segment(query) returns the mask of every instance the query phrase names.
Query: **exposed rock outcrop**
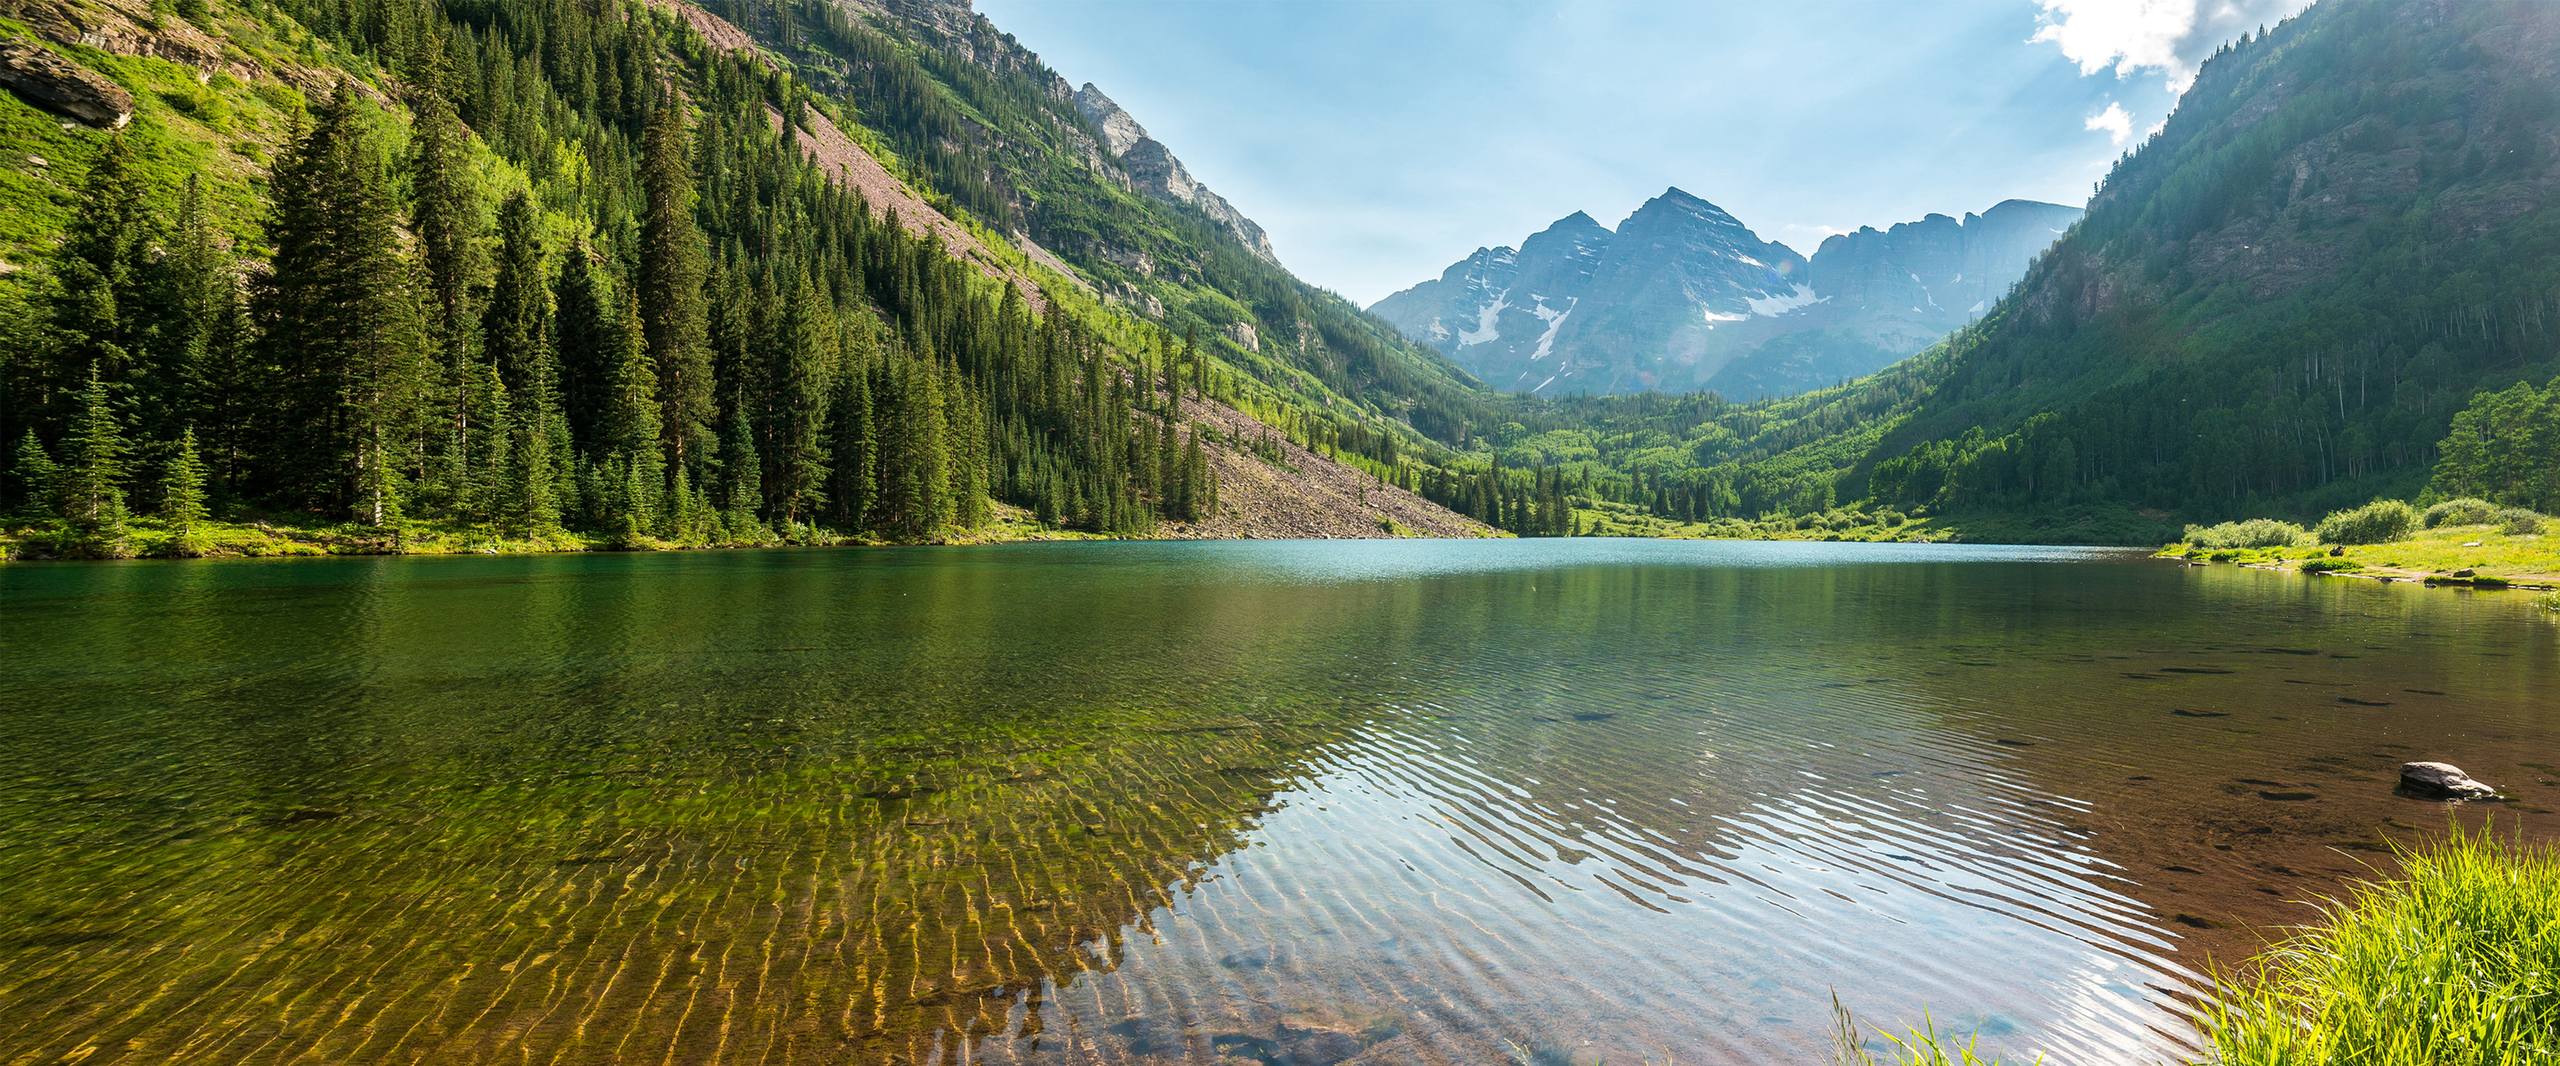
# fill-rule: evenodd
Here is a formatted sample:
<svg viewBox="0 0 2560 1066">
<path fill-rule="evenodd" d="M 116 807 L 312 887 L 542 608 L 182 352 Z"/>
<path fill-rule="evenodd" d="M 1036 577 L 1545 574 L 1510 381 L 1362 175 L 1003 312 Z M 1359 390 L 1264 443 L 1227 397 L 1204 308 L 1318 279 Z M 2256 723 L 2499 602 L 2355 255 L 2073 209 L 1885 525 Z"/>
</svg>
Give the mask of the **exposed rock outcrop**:
<svg viewBox="0 0 2560 1066">
<path fill-rule="evenodd" d="M 1276 255 L 1264 230 L 1212 190 L 1195 180 L 1171 150 L 1148 135 L 1142 125 L 1092 83 L 1085 84 L 1075 95 L 1075 105 L 1098 134 L 1103 149 L 1123 167 L 1134 189 L 1157 199 L 1192 206 L 1235 236 L 1249 250 L 1265 260 L 1276 261 Z"/>
<path fill-rule="evenodd" d="M 1218 510 L 1196 523 L 1165 523 L 1157 535 L 1174 539 L 1373 539 L 1400 536 L 1479 537 L 1496 535 L 1484 525 L 1406 490 L 1383 483 L 1370 474 L 1300 446 L 1254 418 L 1224 404 L 1184 396 L 1177 417 L 1183 426 L 1206 426 L 1219 443 L 1206 451 L 1217 481 Z"/>
<path fill-rule="evenodd" d="M 132 118 L 133 104 L 130 94 L 115 82 L 30 41 L 22 39 L 0 40 L 0 84 L 32 105 L 96 128 L 111 129 L 123 127 Z"/>
</svg>

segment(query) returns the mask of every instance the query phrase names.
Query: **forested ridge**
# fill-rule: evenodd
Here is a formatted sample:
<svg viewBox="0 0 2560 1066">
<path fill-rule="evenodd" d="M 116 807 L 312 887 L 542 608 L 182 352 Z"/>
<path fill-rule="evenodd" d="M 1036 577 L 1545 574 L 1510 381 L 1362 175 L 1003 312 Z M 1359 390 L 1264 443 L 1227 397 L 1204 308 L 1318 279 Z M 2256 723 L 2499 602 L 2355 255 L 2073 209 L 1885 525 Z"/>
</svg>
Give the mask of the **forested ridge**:
<svg viewBox="0 0 2560 1066">
<path fill-rule="evenodd" d="M 2327 0 L 2285 24 L 2246 36 L 2210 59 L 2163 129 L 2119 162 L 2078 224 L 1987 318 L 1901 366 L 1824 393 L 1652 422 L 1651 445 L 1616 464 L 1653 468 L 1675 516 L 1800 514 L 1836 505 L 2051 516 L 2094 505 L 2200 518 L 2275 512 L 2305 517 L 2379 495 L 2414 495 L 2433 478 L 2441 444 L 2476 393 L 2549 378 L 2560 366 L 2560 7 L 2405 0 Z"/>
<path fill-rule="evenodd" d="M 2543 5 L 2331 0 L 2214 55 L 2163 130 L 2121 160 L 2074 228 L 1985 319 L 1881 374 L 1787 400 L 1733 403 L 1708 394 L 1535 399 L 1494 394 L 1349 304 L 1252 253 L 1205 215 L 1137 195 L 1100 154 L 1058 77 L 980 16 L 944 1 L 711 0 L 703 12 L 617 0 L 192 0 L 145 12 L 135 0 L 75 0 L 174 37 L 198 28 L 254 62 L 181 64 L 56 44 L 140 91 L 132 125 L 117 133 L 71 129 L 20 105 L 0 114 L 7 135 L 55 158 L 1 171 L 0 250 L 22 259 L 1 282 L 0 511 L 56 520 L 61 552 L 112 547 L 124 514 L 337 523 L 391 541 L 425 525 L 529 544 L 732 544 L 965 538 L 991 523 L 1129 537 L 1217 521 L 1221 474 L 1331 464 L 1524 535 L 1584 533 L 1610 514 L 1749 536 L 1934 516 L 1934 535 L 2146 540 L 2180 520 L 2320 511 L 2428 488 L 2518 498 L 2542 490 L 2488 485 L 2537 449 L 2560 309 L 2560 12 Z M 814 130 L 842 131 L 913 191 L 938 230 L 866 202 L 802 150 Z M 1250 420 L 1197 419 L 1203 403 Z"/>
<path fill-rule="evenodd" d="M 573 529 L 627 546 L 933 539 L 985 527 L 997 501 L 1048 527 L 1127 536 L 1209 516 L 1219 499 L 1210 448 L 1277 457 L 1277 443 L 1179 418 L 1181 396 L 1247 406 L 1319 447 L 1338 447 L 1345 429 L 1215 361 L 1198 342 L 1084 304 L 1042 309 L 834 183 L 791 140 L 823 99 L 768 57 L 712 49 L 682 23 L 633 4 L 546 0 L 437 4 L 385 1 L 169 12 L 161 18 L 269 30 L 313 95 L 224 77 L 175 116 L 145 105 L 131 129 L 62 135 L 93 158 L 67 187 L 60 236 L 12 286 L 0 434 L 10 448 L 0 508 L 64 522 L 38 551 L 120 555 L 130 514 L 166 519 L 183 554 L 189 528 L 215 510 L 294 521 L 349 522 L 395 540 L 412 519 L 542 545 Z M 249 105 L 270 104 L 284 127 L 224 219 L 184 156 L 261 154 L 245 115 L 227 112 L 225 91 Z M 1397 458 L 1390 443 L 1369 476 L 1466 496 L 1457 474 Z M 174 134 L 212 130 L 213 153 Z"/>
</svg>

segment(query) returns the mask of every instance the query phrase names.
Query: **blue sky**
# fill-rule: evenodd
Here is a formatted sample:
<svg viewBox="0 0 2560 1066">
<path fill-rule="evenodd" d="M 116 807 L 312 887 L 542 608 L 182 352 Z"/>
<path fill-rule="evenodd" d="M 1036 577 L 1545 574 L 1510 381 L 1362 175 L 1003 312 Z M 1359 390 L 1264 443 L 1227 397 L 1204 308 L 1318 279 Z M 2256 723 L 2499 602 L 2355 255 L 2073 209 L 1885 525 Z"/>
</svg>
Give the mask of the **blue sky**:
<svg viewBox="0 0 2560 1066">
<path fill-rule="evenodd" d="M 1721 205 L 1760 233 L 1809 254 L 1827 232 L 1976 210 L 2013 196 L 2079 205 L 2115 157 L 2167 115 L 2196 62 L 2226 39 L 2300 9 L 2308 0 L 1160 0 L 976 0 L 976 6 L 1074 84 L 1097 82 L 1207 183 L 1268 229 L 1283 260 L 1301 275 L 1365 303 L 1432 276 L 1481 245 L 1510 244 L 1578 208 L 1612 226 L 1644 200 L 1674 185 Z"/>
</svg>

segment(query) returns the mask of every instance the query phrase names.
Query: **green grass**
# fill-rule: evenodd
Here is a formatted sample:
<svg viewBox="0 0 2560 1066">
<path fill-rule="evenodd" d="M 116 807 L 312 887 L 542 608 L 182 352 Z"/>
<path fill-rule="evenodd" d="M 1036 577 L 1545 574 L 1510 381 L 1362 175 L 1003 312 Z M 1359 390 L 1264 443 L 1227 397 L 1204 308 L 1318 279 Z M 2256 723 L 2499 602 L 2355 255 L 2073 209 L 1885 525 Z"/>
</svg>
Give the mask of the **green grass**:
<svg viewBox="0 0 2560 1066">
<path fill-rule="evenodd" d="M 2400 875 L 2352 886 L 2345 897 L 2326 904 L 2320 921 L 2266 950 L 2242 970 L 2216 973 L 2199 1023 L 2210 1066 L 2519 1066 L 2560 1062 L 2560 848 L 2456 827 L 2437 845 L 2399 852 Z M 1845 1011 L 1840 1014 L 1839 1066 L 1997 1066 L 1928 1026 L 1903 1036 L 1884 1035 L 1890 1049 L 1878 1056 Z"/>
<path fill-rule="evenodd" d="M 1969 1039 L 1960 1045 L 1938 1033 L 1933 1022 L 1925 1018 L 1921 1027 L 1904 1034 L 1879 1033 L 1879 1037 L 1888 1045 L 1881 1058 L 1871 1049 L 1859 1025 L 1835 997 L 1837 1066 L 1999 1066 L 1999 1060 L 1980 1057 L 1975 1040 Z M 2043 1062 L 2041 1055 L 2034 1062 Z"/>
<path fill-rule="evenodd" d="M 1590 535 L 1704 539 L 1938 543 L 2120 545 L 2150 545 L 2176 529 L 2157 519 L 2121 506 L 2087 506 L 2040 512 L 1905 513 L 1893 508 L 1841 508 L 1801 515 L 1775 515 L 1757 519 L 1721 518 L 1686 523 L 1649 514 L 1632 504 L 1576 499 L 1576 518 Z"/>
<path fill-rule="evenodd" d="M 2340 546 L 2300 545 L 2265 547 L 2231 547 L 2213 538 L 2191 539 L 2167 546 L 2162 555 L 2200 561 L 2230 562 L 2316 572 L 2359 572 L 2481 587 L 2560 587 L 2560 533 L 2506 533 L 2497 525 L 2444 525 L 2410 532 L 2402 539 L 2379 544 Z"/>
<path fill-rule="evenodd" d="M 2323 922 L 2272 948 L 2243 976 L 2220 976 L 2204 1022 L 2216 1062 L 2233 1066 L 2351 1063 L 2379 1066 L 2513 1066 L 2560 1061 L 2560 850 L 2457 829 L 2440 845 L 2403 853 L 2401 878 L 2362 884 L 2328 907 Z"/>
<path fill-rule="evenodd" d="M 556 530 L 540 535 L 509 535 L 486 525 L 406 520 L 390 531 L 353 523 L 324 523 L 302 518 L 267 516 L 198 523 L 184 552 L 173 532 L 158 519 L 130 519 L 120 542 L 102 543 L 75 535 L 60 521 L 0 521 L 0 560 L 172 558 L 252 558 L 347 555 L 395 555 L 532 554 L 591 551 L 873 544 L 805 526 L 778 534 L 766 530 L 709 544 L 681 544 L 645 537 L 633 544 L 602 533 Z M 937 536 L 935 544 L 983 544 L 1059 540 L 1107 540 L 1116 538 L 1044 526 L 1023 509 L 998 503 L 987 527 Z"/>
</svg>

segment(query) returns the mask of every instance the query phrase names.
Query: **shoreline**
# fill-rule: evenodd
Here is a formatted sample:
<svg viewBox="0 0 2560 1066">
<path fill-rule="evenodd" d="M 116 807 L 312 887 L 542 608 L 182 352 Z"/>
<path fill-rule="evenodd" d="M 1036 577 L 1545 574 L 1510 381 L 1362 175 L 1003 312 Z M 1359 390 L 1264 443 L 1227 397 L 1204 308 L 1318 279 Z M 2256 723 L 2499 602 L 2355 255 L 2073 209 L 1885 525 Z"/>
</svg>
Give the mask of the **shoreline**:
<svg viewBox="0 0 2560 1066">
<path fill-rule="evenodd" d="M 1039 525 L 1026 516 L 1000 513 L 996 521 L 981 529 L 947 533 L 920 541 L 886 541 L 826 533 L 814 538 L 767 537 L 762 539 L 690 544 L 647 538 L 632 543 L 590 532 L 561 530 L 538 536 L 504 536 L 481 530 L 422 524 L 387 533 L 348 526 L 314 527 L 262 521 L 205 523 L 200 529 L 198 550 L 182 553 L 171 549 L 176 536 L 154 520 L 134 520 L 120 551 L 55 553 L 46 546 L 59 531 L 37 526 L 0 526 L 0 565 L 21 563 L 170 562 L 267 559 L 488 557 L 719 551 L 797 548 L 979 547 L 1022 544 L 1089 542 L 1132 543 L 1226 540 L 1245 541 L 1295 538 L 1207 535 L 1171 524 L 1152 535 L 1101 534 Z M 1397 532 L 1364 537 L 1316 537 L 1329 540 L 1509 539 L 1508 535 L 1464 537 L 1418 536 L 1399 527 Z"/>
<path fill-rule="evenodd" d="M 2401 568 L 2363 568 L 2350 570 L 2304 569 L 2294 561 L 2213 560 L 2201 557 L 2182 544 L 2158 551 L 2151 557 L 2197 567 L 2224 565 L 2275 573 L 2288 573 L 2311 577 L 2352 578 L 2391 584 L 2417 584 L 2429 587 L 2465 588 L 2479 591 L 2560 592 L 2560 578 L 2541 575 L 2512 579 L 2504 577 L 2475 575 L 2467 577 Z"/>
<path fill-rule="evenodd" d="M 2560 590 L 2560 542 L 2539 534 L 2507 535 L 2485 526 L 2458 526 L 2426 530 L 2402 539 L 2375 544 L 2229 548 L 2210 548 L 2190 542 L 2170 543 L 2156 551 L 2153 557 L 2198 566 L 2225 564 L 2267 571 L 2444 587 L 2541 592 Z"/>
</svg>

